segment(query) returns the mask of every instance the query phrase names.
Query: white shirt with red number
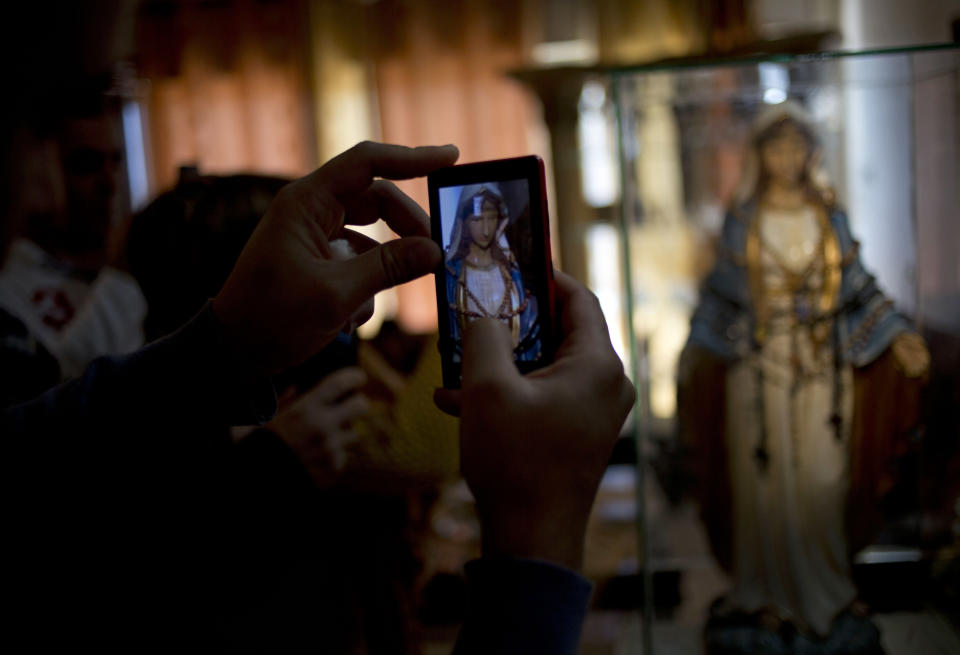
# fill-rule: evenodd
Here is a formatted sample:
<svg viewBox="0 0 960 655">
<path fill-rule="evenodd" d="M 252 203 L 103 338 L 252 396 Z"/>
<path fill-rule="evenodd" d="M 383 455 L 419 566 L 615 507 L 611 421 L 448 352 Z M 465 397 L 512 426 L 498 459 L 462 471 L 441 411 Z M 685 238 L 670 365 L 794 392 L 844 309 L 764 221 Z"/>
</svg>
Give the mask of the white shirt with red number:
<svg viewBox="0 0 960 655">
<path fill-rule="evenodd" d="M 0 274 L 0 306 L 21 320 L 35 337 L 58 359 L 63 380 L 79 375 L 93 359 L 100 356 L 127 353 L 143 345 L 142 323 L 146 313 L 146 302 L 137 283 L 130 275 L 109 267 L 104 267 L 92 282 L 78 275 L 67 265 L 56 260 L 31 241 L 20 239 L 11 245 L 6 264 Z"/>
</svg>

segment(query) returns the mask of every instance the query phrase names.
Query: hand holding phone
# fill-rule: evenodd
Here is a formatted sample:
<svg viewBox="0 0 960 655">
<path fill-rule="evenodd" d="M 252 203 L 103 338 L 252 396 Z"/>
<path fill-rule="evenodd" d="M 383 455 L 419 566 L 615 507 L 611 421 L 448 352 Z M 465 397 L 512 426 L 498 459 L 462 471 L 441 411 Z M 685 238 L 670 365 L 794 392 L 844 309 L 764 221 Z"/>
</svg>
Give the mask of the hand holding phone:
<svg viewBox="0 0 960 655">
<path fill-rule="evenodd" d="M 469 322 L 485 318 L 497 319 L 510 329 L 514 362 L 523 373 L 551 363 L 556 348 L 555 299 L 543 162 L 539 157 L 530 156 L 444 168 L 429 175 L 432 236 L 444 252 L 442 264 L 436 272 L 436 282 L 444 387 L 459 388 L 463 349 L 462 336 Z"/>
<path fill-rule="evenodd" d="M 563 337 L 553 364 L 522 377 L 511 362 L 511 336 L 499 322 L 481 319 L 468 328 L 464 349 L 465 363 L 462 390 L 437 389 L 433 400 L 444 412 L 460 416 L 461 470 L 474 495 L 482 525 L 484 554 L 549 560 L 577 570 L 581 564 L 584 533 L 593 500 L 617 438 L 636 395 L 611 344 L 608 330 L 597 298 L 573 278 L 558 272 L 556 278 Z"/>
</svg>

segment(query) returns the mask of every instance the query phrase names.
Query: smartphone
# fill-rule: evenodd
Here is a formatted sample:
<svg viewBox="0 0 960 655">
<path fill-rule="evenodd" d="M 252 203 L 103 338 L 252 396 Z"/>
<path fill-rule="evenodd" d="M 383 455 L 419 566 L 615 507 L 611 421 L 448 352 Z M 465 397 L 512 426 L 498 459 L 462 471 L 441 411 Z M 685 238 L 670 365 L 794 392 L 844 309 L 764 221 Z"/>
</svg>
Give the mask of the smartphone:
<svg viewBox="0 0 960 655">
<path fill-rule="evenodd" d="M 461 379 L 462 335 L 466 324 L 480 318 L 494 318 L 509 326 L 512 335 L 514 360 L 519 370 L 525 373 L 551 363 L 554 359 L 558 332 L 555 322 L 555 295 L 543 161 L 537 155 L 460 165 L 438 170 L 428 176 L 432 235 L 445 255 L 436 273 L 439 336 L 444 388 L 459 388 Z"/>
</svg>

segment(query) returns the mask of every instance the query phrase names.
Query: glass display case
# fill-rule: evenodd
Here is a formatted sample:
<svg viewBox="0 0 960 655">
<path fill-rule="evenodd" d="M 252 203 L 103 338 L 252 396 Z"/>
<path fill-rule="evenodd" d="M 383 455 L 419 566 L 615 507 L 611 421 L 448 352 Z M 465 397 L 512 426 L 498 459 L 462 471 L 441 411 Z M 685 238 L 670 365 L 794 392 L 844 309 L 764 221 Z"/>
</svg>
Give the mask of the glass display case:
<svg viewBox="0 0 960 655">
<path fill-rule="evenodd" d="M 554 71 L 535 79 L 552 130 L 563 264 L 587 280 L 603 304 L 613 340 L 638 388 L 638 406 L 600 492 L 587 545 L 587 573 L 596 581 L 595 610 L 585 629 L 584 648 L 608 652 L 719 653 L 960 653 L 958 598 L 960 526 L 960 253 L 960 51 L 954 44 L 906 49 L 725 59 L 684 59 L 631 68 Z M 569 162 L 576 142 L 581 197 L 571 198 Z M 576 104 L 576 141 L 572 135 L 570 100 Z"/>
</svg>

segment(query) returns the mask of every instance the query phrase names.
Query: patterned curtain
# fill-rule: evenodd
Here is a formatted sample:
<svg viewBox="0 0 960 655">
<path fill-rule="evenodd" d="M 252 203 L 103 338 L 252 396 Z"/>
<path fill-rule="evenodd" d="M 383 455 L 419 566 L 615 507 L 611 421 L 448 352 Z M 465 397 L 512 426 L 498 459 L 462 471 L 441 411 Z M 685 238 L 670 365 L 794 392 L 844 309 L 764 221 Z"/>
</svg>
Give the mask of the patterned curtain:
<svg viewBox="0 0 960 655">
<path fill-rule="evenodd" d="M 315 163 L 314 142 L 309 114 L 309 87 L 303 1 L 259 2 L 252 0 L 226 0 L 222 2 L 147 2 L 142 6 L 139 27 L 139 74 L 148 81 L 145 98 L 153 187 L 157 192 L 175 184 L 180 166 L 196 165 L 203 174 L 246 172 L 298 177 L 311 169 Z"/>
</svg>

